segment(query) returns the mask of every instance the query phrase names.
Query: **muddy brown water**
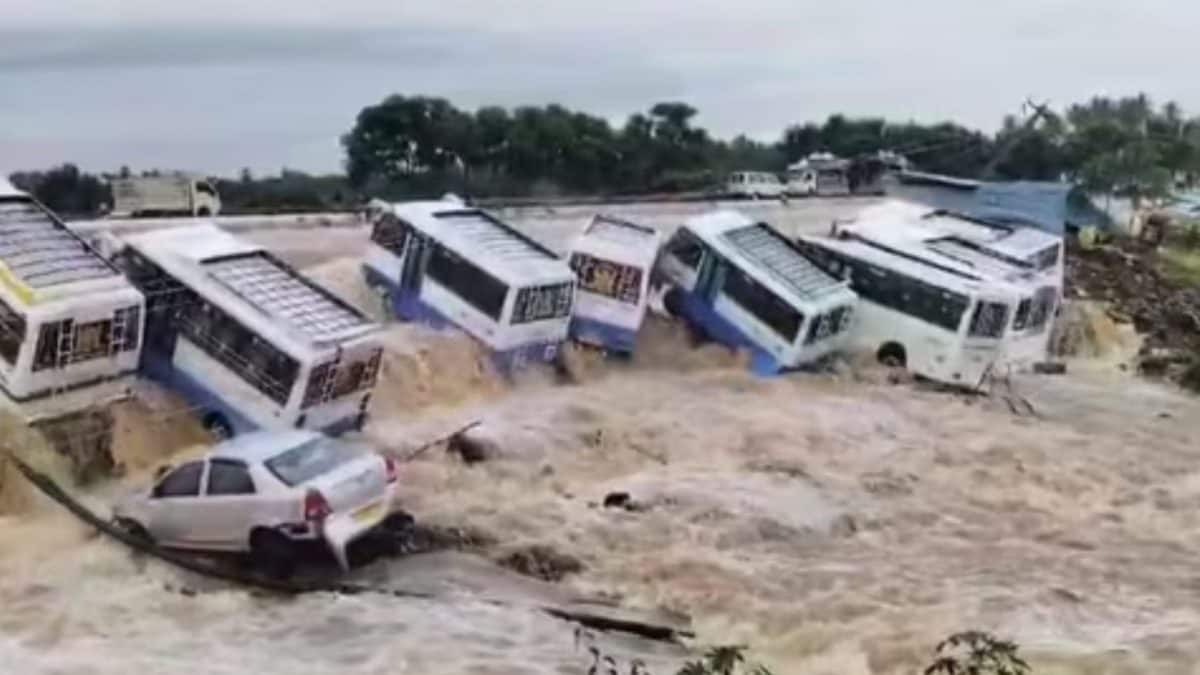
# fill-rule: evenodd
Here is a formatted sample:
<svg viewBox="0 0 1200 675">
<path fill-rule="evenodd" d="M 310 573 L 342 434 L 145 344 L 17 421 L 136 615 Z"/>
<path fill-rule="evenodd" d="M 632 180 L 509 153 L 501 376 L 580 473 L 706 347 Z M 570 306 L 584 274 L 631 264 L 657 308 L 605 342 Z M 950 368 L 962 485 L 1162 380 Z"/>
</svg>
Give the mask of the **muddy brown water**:
<svg viewBox="0 0 1200 675">
<path fill-rule="evenodd" d="M 1200 449 L 1197 399 L 1123 374 L 1111 363 L 1075 368 L 1066 376 L 1018 378 L 1014 386 L 1035 405 L 1042 418 L 1016 417 L 1003 404 L 888 385 L 877 374 L 801 375 L 765 380 L 746 374 L 736 358 L 718 349 L 693 350 L 671 325 L 654 325 L 643 357 L 631 363 L 586 362 L 572 385 L 540 372 L 509 383 L 492 374 L 470 341 L 403 326 L 389 329 L 388 363 L 366 435 L 391 450 L 409 449 L 476 419 L 501 449 L 497 459 L 469 467 L 436 447 L 403 467 L 400 505 L 429 523 L 488 532 L 497 543 L 474 557 L 382 561 L 355 573 L 358 579 L 444 591 L 434 600 L 313 595 L 285 601 L 195 579 L 96 538 L 51 504 L 28 494 L 8 502 L 0 527 L 0 673 L 584 673 L 590 660 L 575 644 L 574 626 L 524 606 L 552 597 L 597 598 L 650 615 L 689 617 L 701 643 L 745 643 L 778 673 L 918 673 L 939 638 L 963 628 L 985 629 L 1018 641 L 1038 673 L 1195 673 L 1200 659 Z M 189 435 L 148 431 L 161 415 L 153 407 L 150 419 L 126 418 L 129 439 L 164 439 L 119 451 L 137 468 L 123 483 L 95 487 L 83 497 L 98 509 L 172 454 L 194 452 Z M 535 544 L 577 557 L 583 569 L 550 586 L 496 569 L 486 561 Z M 620 658 L 643 657 L 656 673 L 672 672 L 687 654 L 623 636 L 599 635 L 597 641 Z M 351 264 L 330 262 L 324 278 L 344 277 L 339 293 L 358 294 Z M 627 491 L 640 510 L 603 509 L 605 494 Z"/>
</svg>

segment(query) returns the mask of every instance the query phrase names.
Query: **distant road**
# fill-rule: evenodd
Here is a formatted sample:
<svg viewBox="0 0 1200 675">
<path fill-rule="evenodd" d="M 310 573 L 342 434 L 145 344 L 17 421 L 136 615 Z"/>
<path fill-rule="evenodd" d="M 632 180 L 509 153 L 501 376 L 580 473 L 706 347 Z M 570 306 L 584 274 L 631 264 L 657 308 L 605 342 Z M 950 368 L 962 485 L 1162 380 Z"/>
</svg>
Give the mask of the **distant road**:
<svg viewBox="0 0 1200 675">
<path fill-rule="evenodd" d="M 603 202 L 583 204 L 544 203 L 513 206 L 492 205 L 487 208 L 543 244 L 560 253 L 564 252 L 573 236 L 598 212 L 653 227 L 668 235 L 687 218 L 715 209 L 732 209 L 768 223 L 791 236 L 826 232 L 833 221 L 852 217 L 863 208 L 881 201 L 880 197 L 794 198 L 786 202 L 771 200 L 711 201 L 699 200 L 664 200 Z M 357 213 L 318 213 L 314 214 L 227 216 L 207 218 L 107 219 L 68 222 L 71 228 L 85 235 L 106 231 L 119 235 L 204 222 L 213 222 L 271 250 L 294 266 L 305 267 L 336 258 L 362 256 L 370 232 Z"/>
<path fill-rule="evenodd" d="M 213 222 L 225 229 L 232 231 L 242 231 L 262 229 L 290 229 L 352 227 L 365 224 L 357 213 L 331 212 L 323 213 L 219 216 L 198 218 L 182 217 L 158 218 L 111 218 L 88 220 L 69 221 L 68 225 L 75 231 L 83 233 L 106 231 L 125 233 L 182 226 L 203 222 Z"/>
</svg>

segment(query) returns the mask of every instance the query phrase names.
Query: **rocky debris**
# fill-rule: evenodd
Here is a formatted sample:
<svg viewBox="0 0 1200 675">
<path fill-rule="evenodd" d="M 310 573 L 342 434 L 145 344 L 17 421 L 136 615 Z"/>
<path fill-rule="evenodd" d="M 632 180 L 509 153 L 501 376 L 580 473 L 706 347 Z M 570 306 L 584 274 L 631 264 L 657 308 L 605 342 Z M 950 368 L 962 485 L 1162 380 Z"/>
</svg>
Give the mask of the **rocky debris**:
<svg viewBox="0 0 1200 675">
<path fill-rule="evenodd" d="M 1067 365 L 1062 362 L 1037 362 L 1033 364 L 1033 372 L 1037 374 L 1060 375 L 1067 373 Z"/>
<path fill-rule="evenodd" d="M 501 444 L 489 430 L 486 426 L 478 425 L 464 430 L 451 436 L 447 445 L 447 452 L 457 455 L 467 464 L 472 464 L 497 459 L 501 454 Z"/>
<path fill-rule="evenodd" d="M 858 532 L 859 528 L 858 524 L 855 518 L 848 514 L 841 514 L 834 519 L 830 525 L 829 534 L 835 537 L 844 538 L 853 536 Z"/>
<path fill-rule="evenodd" d="M 648 506 L 641 502 L 635 501 L 628 492 L 610 492 L 604 498 L 602 504 L 604 508 L 609 508 L 622 509 L 629 512 L 641 512 L 647 510 Z"/>
<path fill-rule="evenodd" d="M 1200 380 L 1200 372 L 1193 378 L 1185 378 L 1184 374 L 1196 371 L 1200 349 L 1200 288 L 1187 286 L 1169 278 L 1160 269 L 1157 248 L 1138 241 L 1118 240 L 1108 245 L 1085 249 L 1068 239 L 1065 289 L 1067 298 L 1101 300 L 1111 304 L 1107 314 L 1115 323 L 1132 323 L 1134 328 L 1144 339 L 1137 366 L 1138 372 L 1146 376 L 1166 377 L 1194 389 L 1193 380 Z"/>
<path fill-rule="evenodd" d="M 501 566 L 512 570 L 520 574 L 551 582 L 559 582 L 568 575 L 582 572 L 584 568 L 583 562 L 573 556 L 559 552 L 550 547 L 542 545 L 535 545 L 514 550 L 496 561 Z"/>
</svg>

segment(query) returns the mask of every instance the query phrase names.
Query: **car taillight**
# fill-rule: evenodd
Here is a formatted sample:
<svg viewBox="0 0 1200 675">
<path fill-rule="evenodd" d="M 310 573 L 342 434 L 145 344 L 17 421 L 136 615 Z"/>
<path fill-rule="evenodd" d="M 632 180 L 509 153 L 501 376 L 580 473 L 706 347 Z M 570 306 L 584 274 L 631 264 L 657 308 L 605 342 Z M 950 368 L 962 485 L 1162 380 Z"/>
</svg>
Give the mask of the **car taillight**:
<svg viewBox="0 0 1200 675">
<path fill-rule="evenodd" d="M 304 517 L 307 522 L 319 522 L 332 513 L 330 506 L 322 494 L 316 490 L 310 490 L 305 494 L 304 505 Z"/>
<path fill-rule="evenodd" d="M 395 460 L 389 456 L 384 456 L 387 479 L 387 483 L 394 483 L 398 478 L 398 468 Z"/>
</svg>

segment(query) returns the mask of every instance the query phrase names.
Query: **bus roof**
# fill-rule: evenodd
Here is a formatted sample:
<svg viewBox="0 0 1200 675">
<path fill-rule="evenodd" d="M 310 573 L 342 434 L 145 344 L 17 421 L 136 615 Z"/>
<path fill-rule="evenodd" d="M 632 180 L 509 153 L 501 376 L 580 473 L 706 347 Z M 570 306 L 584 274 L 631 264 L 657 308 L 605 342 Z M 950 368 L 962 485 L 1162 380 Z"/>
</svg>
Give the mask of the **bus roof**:
<svg viewBox="0 0 1200 675">
<path fill-rule="evenodd" d="M 592 218 L 572 244 L 571 250 L 597 255 L 613 262 L 649 267 L 653 265 L 657 255 L 662 235 L 656 229 L 598 213 Z"/>
<path fill-rule="evenodd" d="M 301 338 L 309 347 L 353 338 L 373 330 L 376 326 L 366 316 L 328 291 L 272 256 L 262 247 L 245 242 L 211 224 L 159 230 L 129 237 L 127 242 L 189 288 L 242 319 L 253 321 L 256 330 L 265 334 Z M 280 330 L 280 324 L 293 330 Z"/>
<path fill-rule="evenodd" d="M 14 278 L 33 292 L 55 286 L 88 281 L 121 279 L 120 272 L 106 260 L 90 248 L 85 241 L 65 226 L 58 218 L 29 195 L 17 190 L 6 180 L 0 187 L 0 262 Z"/>
<path fill-rule="evenodd" d="M 778 287 L 792 297 L 793 301 L 803 303 L 813 301 L 848 287 L 847 283 L 828 274 L 806 257 L 800 249 L 783 235 L 763 223 L 755 221 L 740 213 L 732 211 L 716 211 L 686 220 L 684 226 L 725 257 L 750 263 L 745 270 L 759 282 Z"/>
<path fill-rule="evenodd" d="M 983 248 L 1014 259 L 1013 271 L 1019 271 L 1029 257 L 1061 242 L 1061 237 L 1030 226 L 1013 225 L 941 210 L 933 210 L 918 204 L 896 200 L 891 200 L 882 204 L 864 209 L 850 225 L 853 230 L 879 240 L 892 243 L 909 242 L 927 242 L 952 238 L 958 238 Z"/>
<path fill-rule="evenodd" d="M 520 287 L 532 284 L 574 280 L 574 275 L 567 263 L 550 250 L 489 213 L 478 209 L 462 207 L 458 202 L 435 201 L 395 203 L 390 205 L 393 213 L 413 227 L 438 241 L 454 252 L 513 286 Z"/>
<path fill-rule="evenodd" d="M 957 269 L 952 265 L 936 264 L 918 257 L 906 255 L 901 250 L 852 238 L 835 238 L 801 235 L 802 241 L 822 246 L 845 255 L 936 285 L 952 290 L 972 292 L 978 289 L 983 279 Z"/>
</svg>

